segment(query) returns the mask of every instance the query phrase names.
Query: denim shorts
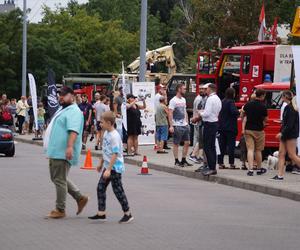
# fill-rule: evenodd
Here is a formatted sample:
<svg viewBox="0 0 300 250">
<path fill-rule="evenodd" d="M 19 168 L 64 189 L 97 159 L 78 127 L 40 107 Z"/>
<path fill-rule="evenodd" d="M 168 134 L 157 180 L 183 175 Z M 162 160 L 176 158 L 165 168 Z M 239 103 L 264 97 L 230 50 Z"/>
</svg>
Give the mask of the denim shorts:
<svg viewBox="0 0 300 250">
<path fill-rule="evenodd" d="M 186 126 L 174 126 L 173 144 L 178 145 L 182 142 L 190 141 L 190 129 L 188 125 Z"/>
<path fill-rule="evenodd" d="M 164 126 L 156 126 L 156 137 L 157 141 L 167 141 L 168 139 L 168 125 Z"/>
</svg>

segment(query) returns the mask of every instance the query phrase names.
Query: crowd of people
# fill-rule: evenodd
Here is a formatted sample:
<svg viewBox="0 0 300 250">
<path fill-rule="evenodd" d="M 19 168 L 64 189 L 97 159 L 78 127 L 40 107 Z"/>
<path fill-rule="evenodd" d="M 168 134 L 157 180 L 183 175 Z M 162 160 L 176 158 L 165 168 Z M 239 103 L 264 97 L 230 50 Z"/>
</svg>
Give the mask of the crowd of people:
<svg viewBox="0 0 300 250">
<path fill-rule="evenodd" d="M 268 170 L 262 166 L 263 157 L 262 153 L 265 146 L 265 134 L 264 130 L 267 125 L 267 118 L 268 114 L 265 102 L 266 92 L 261 89 L 256 89 L 249 101 L 240 109 L 236 107 L 235 102 L 236 96 L 235 89 L 230 87 L 225 92 L 225 98 L 221 101 L 216 92 L 216 85 L 211 83 L 199 85 L 199 92 L 194 101 L 192 118 L 188 116 L 185 96 L 186 92 L 186 85 L 181 83 L 176 86 L 176 95 L 168 102 L 166 86 L 162 84 L 158 85 L 154 101 L 156 130 L 155 137 L 155 142 L 157 146 L 157 154 L 168 154 L 168 140 L 172 135 L 174 163 L 175 167 L 186 167 L 201 163 L 200 167 L 195 170 L 206 176 L 217 174 L 217 169 L 237 169 L 235 155 L 235 150 L 238 131 L 238 118 L 242 118 L 242 128 L 240 142 L 242 169 L 248 170 L 247 175 L 253 177 L 255 170 L 257 175 L 264 175 Z M 138 146 L 138 139 L 142 129 L 141 110 L 147 109 L 145 100 L 140 100 L 132 94 L 125 95 L 121 86 L 111 97 L 98 92 L 93 96 L 93 100 L 89 100 L 87 95 L 76 94 L 75 102 L 83 114 L 84 120 L 82 135 L 82 150 L 86 150 L 88 137 L 90 141 L 95 141 L 95 150 L 102 150 L 104 132 L 101 125 L 102 115 L 108 111 L 112 111 L 116 117 L 115 128 L 122 139 L 124 151 L 127 156 L 139 155 Z M 283 91 L 282 96 L 282 102 L 280 119 L 282 123 L 280 133 L 276 136 L 280 143 L 278 173 L 272 180 L 283 180 L 286 162 L 290 161 L 294 167 L 293 173 L 300 173 L 300 159 L 297 155 L 297 140 L 299 133 L 299 118 L 297 106 L 292 100 L 296 98 L 291 91 Z M 3 93 L 0 104 L 0 123 L 9 126 L 13 131 L 23 135 L 25 133 L 33 133 L 33 119 L 32 98 L 23 96 L 17 102 L 15 98 L 10 100 Z M 41 137 L 46 126 L 45 118 L 46 112 L 41 101 L 38 105 L 38 127 L 34 128 Z M 127 128 L 125 129 L 122 119 L 122 106 L 125 100 L 126 106 Z M 190 131 L 193 126 L 193 147 L 190 153 Z M 227 153 L 229 160 L 229 165 L 224 164 L 224 157 Z M 179 145 L 183 146 L 181 156 L 179 156 Z"/>
</svg>

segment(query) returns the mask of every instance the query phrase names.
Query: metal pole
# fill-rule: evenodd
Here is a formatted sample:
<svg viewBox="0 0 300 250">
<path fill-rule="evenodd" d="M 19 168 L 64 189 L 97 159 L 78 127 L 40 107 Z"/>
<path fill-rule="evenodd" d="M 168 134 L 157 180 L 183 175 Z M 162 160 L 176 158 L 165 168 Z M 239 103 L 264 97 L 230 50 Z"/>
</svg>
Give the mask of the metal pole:
<svg viewBox="0 0 300 250">
<path fill-rule="evenodd" d="M 26 82 L 27 64 L 27 12 L 26 1 L 28 0 L 23 0 L 23 39 L 22 58 L 22 95 L 26 96 Z"/>
<path fill-rule="evenodd" d="M 141 5 L 141 18 L 140 37 L 140 59 L 139 76 L 139 80 L 140 82 L 144 82 L 145 81 L 146 67 L 146 54 L 147 34 L 147 0 L 142 0 Z"/>
</svg>

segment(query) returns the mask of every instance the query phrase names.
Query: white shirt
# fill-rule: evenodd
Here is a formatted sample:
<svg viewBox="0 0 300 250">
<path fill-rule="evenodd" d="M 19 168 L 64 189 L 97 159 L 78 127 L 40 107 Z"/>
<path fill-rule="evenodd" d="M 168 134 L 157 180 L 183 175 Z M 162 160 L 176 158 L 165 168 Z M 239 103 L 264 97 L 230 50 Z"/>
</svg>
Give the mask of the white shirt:
<svg viewBox="0 0 300 250">
<path fill-rule="evenodd" d="M 173 111 L 173 121 L 172 119 L 173 126 L 186 126 L 188 125 L 186 117 L 186 99 L 183 97 L 179 98 L 176 96 L 174 96 L 170 101 L 169 105 L 169 109 Z"/>
<path fill-rule="evenodd" d="M 208 97 L 204 110 L 205 111 L 200 112 L 201 117 L 204 122 L 216 122 L 218 121 L 218 117 L 222 107 L 222 103 L 219 97 L 214 93 Z"/>
<path fill-rule="evenodd" d="M 202 98 L 200 95 L 197 95 L 195 99 L 194 98 L 193 107 L 193 116 L 196 116 L 198 113 L 198 106 Z"/>
<path fill-rule="evenodd" d="M 160 103 L 160 98 L 163 97 L 160 93 L 157 93 L 155 96 L 154 104 L 155 110 L 155 112 Z"/>
<path fill-rule="evenodd" d="M 283 118 L 283 114 L 284 110 L 287 105 L 287 103 L 285 102 L 283 102 L 280 110 L 280 119 L 282 122 Z"/>
</svg>

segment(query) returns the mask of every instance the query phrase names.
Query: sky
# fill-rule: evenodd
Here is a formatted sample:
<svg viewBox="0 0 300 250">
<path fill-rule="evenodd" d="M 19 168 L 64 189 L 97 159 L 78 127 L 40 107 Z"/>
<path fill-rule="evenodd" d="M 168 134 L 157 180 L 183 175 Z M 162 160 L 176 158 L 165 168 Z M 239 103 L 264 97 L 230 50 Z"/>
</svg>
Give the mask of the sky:
<svg viewBox="0 0 300 250">
<path fill-rule="evenodd" d="M 31 11 L 28 16 L 30 22 L 36 22 L 40 21 L 42 17 L 41 13 L 42 11 L 42 7 L 44 4 L 51 8 L 51 9 L 55 9 L 56 8 L 54 7 L 58 5 L 63 7 L 67 5 L 68 1 L 69 0 L 27 0 L 27 8 L 29 8 L 32 10 Z M 16 6 L 22 9 L 23 9 L 23 0 L 15 0 L 15 2 Z M 76 0 L 80 3 L 84 3 L 88 2 L 88 0 Z M 0 3 L 4 3 L 4 0 L 0 0 Z"/>
</svg>

